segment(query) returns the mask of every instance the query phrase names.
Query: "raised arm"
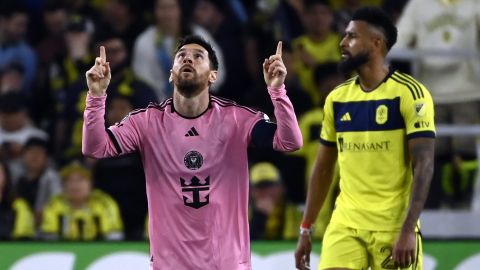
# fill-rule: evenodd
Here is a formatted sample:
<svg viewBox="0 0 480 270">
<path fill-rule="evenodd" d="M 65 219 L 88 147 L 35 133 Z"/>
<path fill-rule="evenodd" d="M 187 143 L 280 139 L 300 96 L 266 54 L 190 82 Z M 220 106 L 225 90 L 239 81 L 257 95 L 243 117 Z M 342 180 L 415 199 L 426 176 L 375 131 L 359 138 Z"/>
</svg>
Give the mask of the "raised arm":
<svg viewBox="0 0 480 270">
<path fill-rule="evenodd" d="M 84 120 L 82 136 L 82 153 L 87 156 L 95 158 L 99 158 L 117 155 L 118 154 L 112 141 L 110 140 L 109 135 L 105 129 L 104 117 L 105 113 L 105 108 L 106 92 L 111 78 L 111 74 L 109 64 L 106 60 L 106 53 L 105 49 L 102 45 L 100 48 L 100 56 L 96 58 L 94 66 L 86 72 L 87 85 L 89 90 L 87 95 L 86 106 L 84 113 Z"/>
<path fill-rule="evenodd" d="M 303 143 L 302 135 L 296 117 L 293 106 L 286 94 L 284 82 L 287 71 L 282 59 L 282 42 L 279 42 L 275 54 L 264 60 L 263 67 L 264 78 L 267 85 L 268 91 L 273 103 L 275 116 L 277 123 L 276 125 L 272 123 L 263 121 L 258 122 L 253 131 L 252 138 L 255 145 L 262 147 L 268 145 L 279 151 L 294 151 L 300 148 Z"/>
<path fill-rule="evenodd" d="M 409 140 L 408 144 L 410 155 L 412 159 L 413 169 L 414 174 L 410 202 L 406 217 L 403 224 L 402 229 L 393 250 L 393 259 L 401 266 L 405 267 L 409 265 L 414 261 L 416 253 L 416 243 L 415 228 L 427 197 L 434 168 L 434 138 L 423 138 L 414 138 Z"/>
</svg>

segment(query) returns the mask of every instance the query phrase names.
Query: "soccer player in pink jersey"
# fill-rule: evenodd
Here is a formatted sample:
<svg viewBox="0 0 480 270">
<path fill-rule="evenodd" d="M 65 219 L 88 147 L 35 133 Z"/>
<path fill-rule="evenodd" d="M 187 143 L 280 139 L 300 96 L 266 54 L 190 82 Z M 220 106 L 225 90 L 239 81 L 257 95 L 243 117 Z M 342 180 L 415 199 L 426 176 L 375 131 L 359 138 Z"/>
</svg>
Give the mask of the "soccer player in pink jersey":
<svg viewBox="0 0 480 270">
<path fill-rule="evenodd" d="M 276 124 L 269 121 L 267 116 L 260 112 L 237 104 L 232 101 L 210 95 L 208 90 L 217 78 L 218 62 L 214 51 L 208 42 L 197 36 L 188 36 L 179 43 L 175 56 L 170 78 L 174 85 L 173 97 L 159 104 L 151 104 L 147 108 L 133 111 L 120 122 L 105 130 L 104 123 L 106 92 L 111 76 L 104 46 L 100 48 L 100 57 L 96 58 L 94 65 L 86 74 L 89 89 L 84 116 L 82 151 L 85 155 L 96 158 L 115 156 L 135 151 L 141 154 L 146 176 L 149 218 L 151 269 L 172 270 L 214 269 L 243 270 L 251 268 L 248 220 L 248 174 L 247 147 L 251 146 L 263 149 L 274 149 L 280 151 L 294 151 L 302 146 L 302 138 L 292 105 L 286 94 L 284 82 L 287 71 L 282 59 L 282 43 L 279 42 L 276 53 L 263 62 L 264 78 L 275 110 Z"/>
</svg>

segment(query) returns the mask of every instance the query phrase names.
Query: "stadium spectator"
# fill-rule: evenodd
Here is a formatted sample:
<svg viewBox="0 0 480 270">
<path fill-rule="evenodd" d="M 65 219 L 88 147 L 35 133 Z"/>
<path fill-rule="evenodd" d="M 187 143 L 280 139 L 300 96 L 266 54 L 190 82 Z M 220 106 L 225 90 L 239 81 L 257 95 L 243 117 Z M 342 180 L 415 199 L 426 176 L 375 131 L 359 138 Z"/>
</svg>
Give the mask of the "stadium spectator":
<svg viewBox="0 0 480 270">
<path fill-rule="evenodd" d="M 36 54 L 37 52 L 40 67 L 47 67 L 49 63 L 53 61 L 62 54 L 66 50 L 66 46 L 64 36 L 68 25 L 69 17 L 66 7 L 60 0 L 49 0 L 44 3 L 42 10 L 42 20 L 45 29 L 45 33 L 36 48 Z"/>
<path fill-rule="evenodd" d="M 25 76 L 24 77 L 23 89 L 26 96 L 30 95 L 37 70 L 37 58 L 35 53 L 26 40 L 28 17 L 27 11 L 20 1 L 3 1 L 0 5 L 0 71 L 13 63 L 17 63 L 23 68 Z"/>
<path fill-rule="evenodd" d="M 443 55 L 426 55 L 416 61 L 416 75 L 431 90 L 435 103 L 435 119 L 438 124 L 468 125 L 480 123 L 480 92 L 478 88 L 480 81 L 480 61 L 478 54 L 480 47 L 479 37 L 480 27 L 480 1 L 470 0 L 455 1 L 447 0 L 443 1 L 429 0 L 422 1 L 411 0 L 407 4 L 398 22 L 399 40 L 396 49 L 402 49 L 411 48 L 427 52 L 437 52 Z M 454 137 L 440 137 L 437 141 L 435 152 L 436 160 L 432 194 L 427 202 L 427 207 L 436 208 L 440 206 L 454 207 L 467 204 L 471 194 L 471 187 L 466 194 L 460 187 L 463 162 L 468 163 L 476 160 L 475 137 Z M 452 164 L 456 177 L 445 179 L 441 172 L 446 164 Z M 447 181 L 443 185 L 456 187 L 450 195 L 447 189 L 442 199 L 441 189 L 442 181 Z"/>
<path fill-rule="evenodd" d="M 155 23 L 140 34 L 135 43 L 132 61 L 133 69 L 136 75 L 154 89 L 159 99 L 162 100 L 172 96 L 173 90 L 173 86 L 169 81 L 170 71 L 174 58 L 175 47 L 180 37 L 191 34 L 199 35 L 210 41 L 215 49 L 219 60 L 220 72 L 215 83 L 212 87 L 212 91 L 217 91 L 225 79 L 223 55 L 220 48 L 215 42 L 212 36 L 204 29 L 197 25 L 190 23 L 182 14 L 178 0 L 156 0 L 154 11 Z"/>
<path fill-rule="evenodd" d="M 108 195 L 99 190 L 93 189 L 91 171 L 79 162 L 73 162 L 61 169 L 60 174 L 63 180 L 63 192 L 60 194 L 50 199 L 43 213 L 43 220 L 41 228 L 43 238 L 49 240 L 83 240 L 87 241 L 96 240 L 121 240 L 123 237 L 123 227 L 117 203 Z"/>
<path fill-rule="evenodd" d="M 36 227 L 40 225 L 42 212 L 48 200 L 61 192 L 62 187 L 60 178 L 57 172 L 49 163 L 48 147 L 47 143 L 44 139 L 34 138 L 30 138 L 23 147 L 22 160 L 23 169 L 21 174 L 15 185 L 18 196 L 24 199 L 28 202 L 30 208 L 34 211 Z"/>
<path fill-rule="evenodd" d="M 27 202 L 23 199 L 15 197 L 12 181 L 9 172 L 7 163 L 0 159 L 0 241 L 10 240 L 33 239 L 35 235 L 34 220 L 34 216 Z"/>
<path fill-rule="evenodd" d="M 280 173 L 273 163 L 265 162 L 260 162 L 253 165 L 250 170 L 251 198 L 252 202 L 250 224 L 250 238 L 253 240 L 263 239 L 274 240 L 282 239 L 283 232 L 285 203 L 283 187 L 281 181 Z"/>
<path fill-rule="evenodd" d="M 35 26 L 35 31 L 40 38 L 38 43 L 35 48 L 38 58 L 39 64 L 36 76 L 35 88 L 32 91 L 32 95 L 30 98 L 29 110 L 33 121 L 41 128 L 51 135 L 53 134 L 53 130 L 55 118 L 55 106 L 54 91 L 52 91 L 50 83 L 50 71 L 58 72 L 52 68 L 56 61 L 63 58 L 67 50 L 65 37 L 67 28 L 69 21 L 69 16 L 67 10 L 63 1 L 59 0 L 48 0 L 42 3 L 41 16 L 41 22 L 43 31 L 39 31 L 39 26 Z M 57 85 L 57 88 L 61 87 Z"/>
<path fill-rule="evenodd" d="M 43 131 L 35 127 L 32 123 L 28 114 L 28 111 L 25 96 L 18 92 L 10 92 L 6 94 L 0 95 L 0 154 L 3 154 L 3 157 L 12 161 L 20 158 L 23 147 L 28 140 L 33 137 L 47 139 L 48 135 Z"/>
<path fill-rule="evenodd" d="M 338 62 L 340 59 L 340 50 L 338 45 L 340 42 L 340 36 L 332 31 L 333 13 L 327 0 L 316 0 L 314 1 L 307 1 L 304 8 L 304 18 L 306 33 L 303 35 L 293 40 L 292 44 L 293 52 L 295 58 L 294 69 L 298 77 L 302 87 L 310 96 L 314 105 L 318 105 L 321 99 L 315 85 L 313 74 L 316 65 L 327 62 Z"/>
</svg>

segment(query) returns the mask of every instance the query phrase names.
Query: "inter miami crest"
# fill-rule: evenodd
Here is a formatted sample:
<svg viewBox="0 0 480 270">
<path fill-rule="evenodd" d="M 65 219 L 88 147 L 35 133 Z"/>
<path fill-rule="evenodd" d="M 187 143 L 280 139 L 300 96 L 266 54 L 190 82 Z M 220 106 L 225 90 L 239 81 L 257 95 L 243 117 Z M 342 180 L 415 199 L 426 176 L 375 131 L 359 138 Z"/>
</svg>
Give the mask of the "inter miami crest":
<svg viewBox="0 0 480 270">
<path fill-rule="evenodd" d="M 196 170 L 200 168 L 203 164 L 203 156 L 197 151 L 192 150 L 194 151 L 190 151 L 185 155 L 184 159 L 184 163 L 187 168 L 191 170 Z"/>
<path fill-rule="evenodd" d="M 190 202 L 188 196 L 183 196 L 184 205 L 197 209 L 209 204 L 209 194 L 203 195 L 205 193 L 209 191 L 210 187 L 210 176 L 203 180 L 203 181 L 195 176 L 190 179 L 190 184 L 184 179 L 180 177 L 180 182 L 182 189 L 182 193 L 192 193 L 192 198 Z"/>
</svg>

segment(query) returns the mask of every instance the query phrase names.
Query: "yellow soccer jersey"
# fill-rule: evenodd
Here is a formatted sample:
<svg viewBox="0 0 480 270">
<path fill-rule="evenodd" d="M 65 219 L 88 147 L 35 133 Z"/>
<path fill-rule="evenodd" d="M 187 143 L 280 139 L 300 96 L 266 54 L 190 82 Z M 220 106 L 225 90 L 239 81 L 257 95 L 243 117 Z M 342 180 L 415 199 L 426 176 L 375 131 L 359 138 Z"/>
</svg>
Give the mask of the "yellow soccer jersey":
<svg viewBox="0 0 480 270">
<path fill-rule="evenodd" d="M 413 176 L 412 167 L 407 144 L 409 139 L 419 137 L 435 137 L 433 101 L 429 92 L 424 86 L 408 75 L 395 71 L 391 71 L 385 80 L 372 92 L 364 92 L 355 77 L 336 87 L 327 98 L 324 110 L 325 116 L 320 141 L 327 146 L 336 146 L 338 150 L 338 162 L 340 169 L 340 194 L 337 199 L 332 221 L 354 228 L 380 231 L 401 229 L 409 201 Z"/>
<path fill-rule="evenodd" d="M 86 240 L 109 239 L 114 238 L 113 234 L 121 234 L 123 230 L 123 225 L 121 219 L 120 212 L 117 203 L 108 195 L 98 190 L 93 191 L 86 207 L 82 209 L 73 209 L 62 194 L 56 196 L 51 199 L 44 211 L 43 217 L 42 232 L 48 235 L 58 235 L 59 239 L 74 240 Z"/>
</svg>

